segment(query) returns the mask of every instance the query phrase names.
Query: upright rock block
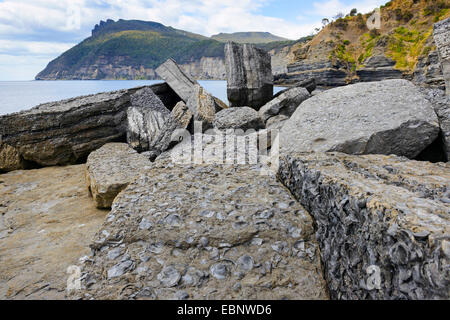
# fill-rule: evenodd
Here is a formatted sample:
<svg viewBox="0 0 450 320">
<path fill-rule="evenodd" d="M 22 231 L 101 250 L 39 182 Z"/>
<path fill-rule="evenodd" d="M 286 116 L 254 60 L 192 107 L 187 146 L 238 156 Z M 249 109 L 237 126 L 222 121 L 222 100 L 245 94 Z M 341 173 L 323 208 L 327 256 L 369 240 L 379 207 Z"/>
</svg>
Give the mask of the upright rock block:
<svg viewBox="0 0 450 320">
<path fill-rule="evenodd" d="M 271 56 L 263 50 L 249 44 L 237 44 L 232 42 L 228 42 L 225 47 L 225 60 L 227 75 L 227 92 L 231 107 L 235 107 L 248 106 L 258 110 L 262 106 L 272 99 L 273 95 L 273 78 L 271 64 Z"/>
<path fill-rule="evenodd" d="M 450 95 L 450 18 L 442 21 L 434 25 L 434 38 L 438 51 L 442 69 L 443 74 L 446 86 L 446 91 L 447 95 Z"/>
<path fill-rule="evenodd" d="M 194 90 L 194 86 L 198 83 L 194 80 L 181 69 L 173 59 L 168 59 L 167 61 L 156 69 L 156 73 L 163 79 L 167 82 L 169 86 L 173 89 L 184 102 L 187 102 Z"/>
</svg>

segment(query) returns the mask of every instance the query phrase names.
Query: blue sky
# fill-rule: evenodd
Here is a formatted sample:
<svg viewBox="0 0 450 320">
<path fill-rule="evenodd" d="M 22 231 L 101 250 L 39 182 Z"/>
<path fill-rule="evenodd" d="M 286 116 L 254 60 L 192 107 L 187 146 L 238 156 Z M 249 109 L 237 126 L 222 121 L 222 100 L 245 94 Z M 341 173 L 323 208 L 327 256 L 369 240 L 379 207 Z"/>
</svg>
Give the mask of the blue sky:
<svg viewBox="0 0 450 320">
<path fill-rule="evenodd" d="M 169 26 L 209 36 L 222 32 L 255 31 L 267 31 L 279 36 L 294 39 L 311 34 L 315 28 L 320 26 L 321 18 L 331 18 L 339 12 L 347 13 L 353 8 L 357 8 L 359 12 L 368 13 L 388 0 L 14 0 L 0 0 L 0 81 L 30 80 L 52 60 L 71 47 L 90 35 L 93 26 L 101 20 L 112 19 L 136 19 L 159 22 Z"/>
</svg>

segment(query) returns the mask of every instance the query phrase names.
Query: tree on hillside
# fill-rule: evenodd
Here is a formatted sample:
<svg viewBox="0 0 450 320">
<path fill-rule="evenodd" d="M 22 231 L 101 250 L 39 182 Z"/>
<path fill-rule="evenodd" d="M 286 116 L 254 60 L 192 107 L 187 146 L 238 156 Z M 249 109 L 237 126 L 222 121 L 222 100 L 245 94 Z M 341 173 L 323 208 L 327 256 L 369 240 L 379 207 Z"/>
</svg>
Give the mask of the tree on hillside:
<svg viewBox="0 0 450 320">
<path fill-rule="evenodd" d="M 352 17 L 356 15 L 357 14 L 357 10 L 358 9 L 354 8 L 350 11 L 350 16 L 352 16 Z"/>
<path fill-rule="evenodd" d="M 330 23 L 329 19 L 325 18 L 324 19 L 323 17 L 322 22 L 323 27 L 324 27 Z"/>
<path fill-rule="evenodd" d="M 340 12 L 336 14 L 333 18 L 335 20 L 336 20 L 340 19 L 344 17 L 344 13 Z"/>
</svg>

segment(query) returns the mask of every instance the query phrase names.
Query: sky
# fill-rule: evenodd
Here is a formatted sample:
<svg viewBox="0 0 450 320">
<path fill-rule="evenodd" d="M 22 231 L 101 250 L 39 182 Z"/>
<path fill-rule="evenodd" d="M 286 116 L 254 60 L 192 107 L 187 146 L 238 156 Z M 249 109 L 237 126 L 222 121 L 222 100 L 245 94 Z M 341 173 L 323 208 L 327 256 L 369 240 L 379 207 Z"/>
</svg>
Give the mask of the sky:
<svg viewBox="0 0 450 320">
<path fill-rule="evenodd" d="M 312 34 L 315 28 L 320 27 L 322 18 L 331 18 L 340 12 L 346 14 L 353 8 L 357 8 L 359 12 L 368 13 L 388 0 L 0 0 L 0 81 L 10 81 L 31 80 L 51 61 L 67 50 L 91 35 L 91 30 L 101 20 L 134 19 L 159 22 L 168 26 L 208 36 L 222 32 L 265 31 L 290 39 L 295 39 Z"/>
</svg>

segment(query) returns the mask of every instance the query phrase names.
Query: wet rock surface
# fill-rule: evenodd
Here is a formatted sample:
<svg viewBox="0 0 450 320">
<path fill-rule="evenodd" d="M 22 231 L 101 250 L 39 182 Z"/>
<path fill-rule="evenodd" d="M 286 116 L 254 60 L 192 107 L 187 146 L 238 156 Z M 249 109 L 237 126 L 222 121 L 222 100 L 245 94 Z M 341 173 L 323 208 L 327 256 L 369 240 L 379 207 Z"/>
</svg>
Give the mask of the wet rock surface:
<svg viewBox="0 0 450 320">
<path fill-rule="evenodd" d="M 169 148 L 171 141 L 172 135 L 177 128 L 178 124 L 173 115 L 153 92 L 150 88 L 143 88 L 131 96 L 131 105 L 127 112 L 127 143 L 139 152 L 148 152 L 149 158 L 154 158 Z"/>
<path fill-rule="evenodd" d="M 233 129 L 240 129 L 246 132 L 248 129 L 252 129 L 256 130 L 264 128 L 264 123 L 261 118 L 257 111 L 251 108 L 247 107 L 237 107 L 235 108 L 231 108 L 225 109 L 219 112 L 215 116 L 214 123 L 214 127 L 220 130 Z"/>
<path fill-rule="evenodd" d="M 289 89 L 278 96 L 263 106 L 262 106 L 258 113 L 265 123 L 271 118 L 279 115 L 283 115 L 289 117 L 294 113 L 301 103 L 311 97 L 307 89 L 302 87 L 294 87 L 296 88 Z"/>
<path fill-rule="evenodd" d="M 439 56 L 442 71 L 443 75 L 446 85 L 446 91 L 447 95 L 450 95 L 450 18 L 439 22 L 434 25 L 434 29 L 433 34 Z"/>
<path fill-rule="evenodd" d="M 112 210 L 91 245 L 94 255 L 82 265 L 84 289 L 75 296 L 87 299 L 265 299 L 327 299 L 327 294 L 321 272 L 318 247 L 315 240 L 312 220 L 309 215 L 274 177 L 258 175 L 258 171 L 248 166 L 216 165 L 178 166 L 163 161 L 154 163 L 161 165 L 144 173 L 127 187 L 115 200 Z"/>
<path fill-rule="evenodd" d="M 150 166 L 151 162 L 143 155 L 141 155 L 124 143 L 110 143 L 91 153 L 88 158 L 86 165 L 86 178 L 89 189 L 98 208 L 110 208 L 114 199 L 146 166 Z"/>
<path fill-rule="evenodd" d="M 437 138 L 440 130 L 438 120 L 431 104 L 417 88 L 411 82 L 404 80 L 387 80 L 378 82 L 360 83 L 325 91 L 303 102 L 293 115 L 284 125 L 280 133 L 280 145 L 282 149 L 297 152 L 305 152 L 314 151 L 318 152 L 337 151 L 352 154 L 394 154 L 414 158 Z"/>
<path fill-rule="evenodd" d="M 450 233 L 449 210 L 450 195 L 449 190 L 450 172 L 448 164 L 435 164 L 413 161 L 394 156 L 368 155 L 359 157 L 338 153 L 292 154 L 283 156 L 280 162 L 279 178 L 312 215 L 318 227 L 316 235 L 321 247 L 321 254 L 330 294 L 333 299 L 449 299 L 449 247 Z M 379 270 L 380 280 L 377 286 L 376 275 L 373 271 Z"/>
<path fill-rule="evenodd" d="M 231 107 L 237 107 L 248 106 L 257 110 L 266 103 L 272 99 L 273 95 L 273 78 L 271 64 L 271 56 L 263 50 L 249 44 L 240 44 L 228 42 L 225 47 L 225 62 L 227 74 L 227 91 L 228 99 Z"/>
<path fill-rule="evenodd" d="M 74 98 L 40 105 L 29 110 L 0 117 L 0 133 L 1 137 L 0 152 L 0 168 L 6 170 L 9 165 L 3 162 L 5 149 L 15 148 L 14 153 L 18 153 L 23 169 L 28 164 L 36 166 L 46 166 L 72 164 L 83 161 L 94 150 L 109 142 L 123 141 L 126 135 L 127 115 L 127 110 L 131 104 L 130 98 L 139 88 L 124 90 Z M 159 84 L 150 87 L 162 100 L 169 103 L 174 100 L 174 92 L 164 84 Z"/>
</svg>

